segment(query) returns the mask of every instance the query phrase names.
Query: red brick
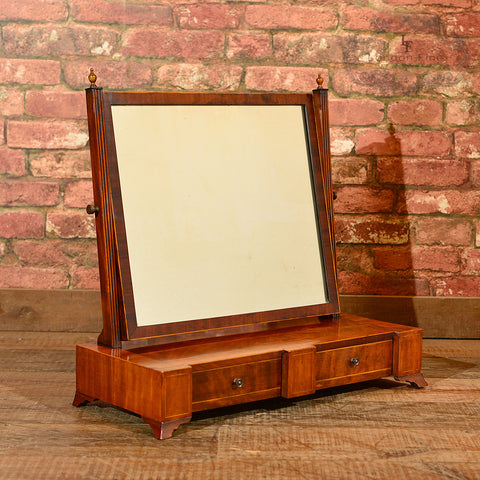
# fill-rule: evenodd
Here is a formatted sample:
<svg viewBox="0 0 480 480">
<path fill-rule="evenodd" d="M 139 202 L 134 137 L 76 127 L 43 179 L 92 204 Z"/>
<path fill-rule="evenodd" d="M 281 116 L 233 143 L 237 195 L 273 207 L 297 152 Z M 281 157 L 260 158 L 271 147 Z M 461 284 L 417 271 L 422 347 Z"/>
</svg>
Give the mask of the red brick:
<svg viewBox="0 0 480 480">
<path fill-rule="evenodd" d="M 380 123 L 384 117 L 384 105 L 381 101 L 366 99 L 330 99 L 329 104 L 330 124 L 340 126 L 357 126 L 374 125 Z"/>
<path fill-rule="evenodd" d="M 157 57 L 161 58 L 168 57 L 204 59 L 215 57 L 219 57 L 222 53 L 225 41 L 224 34 L 219 31 L 198 31 L 176 30 L 159 30 L 140 28 L 133 28 L 125 34 L 122 51 L 124 55 L 139 57 Z"/>
<path fill-rule="evenodd" d="M 469 176 L 467 162 L 456 160 L 429 159 L 421 158 L 385 157 L 379 157 L 377 160 L 378 179 L 381 184 L 390 183 L 404 185 L 425 185 L 441 187 L 442 186 L 459 186 L 467 182 Z"/>
<path fill-rule="evenodd" d="M 372 255 L 370 246 L 349 244 L 338 244 L 336 250 L 338 271 L 359 272 L 370 274 L 374 273 L 373 255 Z"/>
<path fill-rule="evenodd" d="M 416 37 L 412 40 L 411 51 L 406 52 L 404 47 L 401 43 L 403 39 L 399 38 L 392 40 L 390 48 L 391 54 L 389 60 L 391 64 L 406 65 L 433 65 L 458 66 L 468 68 L 478 63 L 479 46 L 472 40 L 440 39 L 436 38 Z"/>
<path fill-rule="evenodd" d="M 52 206 L 58 204 L 59 200 L 59 186 L 57 183 L 43 182 L 16 182 L 6 181 L 0 183 L 0 206 L 23 206 L 27 205 L 38 206 Z"/>
<path fill-rule="evenodd" d="M 0 258 L 2 258 L 4 256 L 6 248 L 6 244 L 5 241 L 0 241 Z"/>
<path fill-rule="evenodd" d="M 12 244 L 12 250 L 18 258 L 22 266 L 58 266 L 63 265 L 69 267 L 73 265 L 82 265 L 92 267 L 98 265 L 98 261 L 96 245 L 93 241 L 59 240 L 50 240 L 39 241 L 17 241 Z"/>
<path fill-rule="evenodd" d="M 228 39 L 227 58 L 235 60 L 250 59 L 262 59 L 269 58 L 272 54 L 271 40 L 269 35 L 250 33 L 232 33 Z"/>
<path fill-rule="evenodd" d="M 438 126 L 442 124 L 443 109 L 441 103 L 433 100 L 416 100 L 412 101 L 400 101 L 394 102 L 388 106 L 388 121 L 398 125 L 417 125 Z"/>
<path fill-rule="evenodd" d="M 87 124 L 82 122 L 49 120 L 47 121 L 40 120 L 32 121 L 12 121 L 8 121 L 7 130 L 7 138 L 8 146 L 14 148 L 45 149 L 75 149 L 85 147 L 88 141 Z"/>
<path fill-rule="evenodd" d="M 24 110 L 24 96 L 23 92 L 17 90 L 2 88 L 4 89 L 0 89 L 0 110 L 4 116 L 15 115 L 19 115 L 23 114 Z"/>
<path fill-rule="evenodd" d="M 225 29 L 238 28 L 243 11 L 242 7 L 238 5 L 220 4 L 192 4 L 178 6 L 174 9 L 178 24 L 181 28 L 200 29 L 204 28 L 215 29 Z"/>
<path fill-rule="evenodd" d="M 480 220 L 477 220 L 475 223 L 475 245 L 476 247 L 480 247 Z"/>
<path fill-rule="evenodd" d="M 5 142 L 5 119 L 1 118 L 0 119 L 0 145 L 3 145 Z"/>
<path fill-rule="evenodd" d="M 471 244 L 472 230 L 472 226 L 470 221 L 462 218 L 440 217 L 420 217 L 415 219 L 414 228 L 415 241 L 417 244 L 434 245 L 444 245 L 467 246 Z"/>
<path fill-rule="evenodd" d="M 353 150 L 355 143 L 353 133 L 351 130 L 344 129 L 338 128 L 331 128 L 330 131 L 331 155 L 335 156 L 339 156 L 346 155 L 350 154 Z"/>
<path fill-rule="evenodd" d="M 14 59 L 0 58 L 0 84 L 44 85 L 54 85 L 60 83 L 60 63 L 57 61 L 49 60 L 27 59 Z"/>
<path fill-rule="evenodd" d="M 33 90 L 26 93 L 25 101 L 25 112 L 27 115 L 39 117 L 69 118 L 86 119 L 86 111 L 85 92 L 57 91 Z"/>
<path fill-rule="evenodd" d="M 75 269 L 73 273 L 73 286 L 78 289 L 87 289 L 100 290 L 100 285 L 99 268 L 86 267 L 82 266 Z"/>
<path fill-rule="evenodd" d="M 382 39 L 373 36 L 359 35 L 347 35 L 343 36 L 317 33 L 280 33 L 274 36 L 273 42 L 275 59 L 283 63 L 304 64 L 313 64 L 338 63 L 351 64 L 358 63 L 375 64 L 381 62 L 385 56 L 386 42 Z"/>
<path fill-rule="evenodd" d="M 402 271 L 407 270 L 411 272 L 413 271 L 411 248 L 410 246 L 402 246 L 390 247 L 386 246 L 384 247 L 378 247 L 373 250 L 374 261 L 374 265 L 376 269 L 388 271 Z"/>
<path fill-rule="evenodd" d="M 65 189 L 64 196 L 64 205 L 68 207 L 74 207 L 83 208 L 87 205 L 93 203 L 93 190 L 92 181 L 88 180 L 79 180 L 81 181 L 72 182 L 67 185 Z"/>
<path fill-rule="evenodd" d="M 471 274 L 480 274 L 480 249 L 470 249 L 466 251 L 466 273 Z"/>
<path fill-rule="evenodd" d="M 63 270 L 32 268 L 23 268 L 12 266 L 2 266 L 0 269 L 0 288 L 15 288 L 38 289 L 56 289 L 67 288 L 69 284 L 68 276 Z"/>
<path fill-rule="evenodd" d="M 19 57 L 24 56 L 49 57 L 61 55 L 83 55 L 108 56 L 116 49 L 118 33 L 112 29 L 78 25 L 70 27 L 55 25 L 13 25 L 3 27 L 4 48 L 8 55 Z"/>
<path fill-rule="evenodd" d="M 115 89 L 136 89 L 148 87 L 152 86 L 152 75 L 151 68 L 147 65 L 135 62 L 123 61 L 125 62 L 97 62 L 74 61 L 68 62 L 64 68 L 64 74 L 67 84 L 73 88 L 85 88 L 89 86 L 88 77 L 91 68 L 94 67 L 97 77 L 97 86 Z"/>
<path fill-rule="evenodd" d="M 95 238 L 95 222 L 93 218 L 85 213 L 67 212 L 60 213 L 48 213 L 46 226 L 47 232 L 50 236 L 62 238 Z"/>
<path fill-rule="evenodd" d="M 418 156 L 436 156 L 440 157 L 450 155 L 452 148 L 452 143 L 448 134 L 440 131 L 422 131 L 404 130 L 390 131 L 382 130 L 366 129 L 357 131 L 357 143 L 356 150 L 358 154 L 379 155 L 395 155 Z"/>
<path fill-rule="evenodd" d="M 91 178 L 90 154 L 89 150 L 72 151 L 42 151 L 38 153 L 32 153 L 29 158 L 30 170 L 32 174 L 37 177 L 66 178 Z"/>
<path fill-rule="evenodd" d="M 337 198 L 334 204 L 335 213 L 370 213 L 391 212 L 393 209 L 395 195 L 392 190 L 384 189 L 379 189 L 362 186 L 348 186 L 346 187 L 336 188 Z"/>
<path fill-rule="evenodd" d="M 299 92 L 312 91 L 316 86 L 316 79 L 319 73 L 328 81 L 328 71 L 316 68 L 298 67 L 281 67 L 260 66 L 256 67 L 247 67 L 247 71 L 245 81 L 246 88 L 249 90 L 264 91 L 282 91 Z"/>
<path fill-rule="evenodd" d="M 69 0 L 72 17 L 77 21 L 83 22 L 102 23 L 112 24 L 117 23 L 122 25 L 139 24 L 172 25 L 173 19 L 171 7 L 167 5 L 145 5 L 148 1 L 142 1 L 140 6 L 120 0 L 107 1 L 103 0 L 96 0 L 92 4 L 92 0 Z"/>
<path fill-rule="evenodd" d="M 263 29 L 280 29 L 319 30 L 330 30 L 335 29 L 338 23 L 337 17 L 334 9 L 323 7 L 313 7 L 280 5 L 250 5 L 246 7 L 245 20 L 251 27 Z"/>
<path fill-rule="evenodd" d="M 440 33 L 440 23 L 436 15 L 418 13 L 398 13 L 394 11 L 382 10 L 377 10 L 365 7 L 351 5 L 344 10 L 342 21 L 344 29 L 364 31 L 367 30 L 376 32 L 401 33 L 421 32 L 426 33 Z"/>
<path fill-rule="evenodd" d="M 456 98 L 463 98 L 467 96 L 477 95 L 476 94 L 480 88 L 480 74 L 471 74 L 463 70 L 461 71 L 438 71 L 427 73 L 423 78 L 423 91 L 427 93 L 436 93 L 447 97 Z"/>
<path fill-rule="evenodd" d="M 14 21 L 19 20 L 52 22 L 66 20 L 68 15 L 67 7 L 64 1 L 60 0 L 24 0 L 18 1 L 4 0 L 0 0 L 0 21 Z"/>
<path fill-rule="evenodd" d="M 370 167 L 368 160 L 364 158 L 354 157 L 348 157 L 346 158 L 335 158 L 332 163 L 332 179 L 335 184 L 363 184 L 368 183 Z"/>
<path fill-rule="evenodd" d="M 0 214 L 0 237 L 7 238 L 44 238 L 44 215 L 38 212 L 31 212 L 11 211 L 11 212 Z"/>
<path fill-rule="evenodd" d="M 333 87 L 338 94 L 349 96 L 355 93 L 386 97 L 397 96 L 406 96 L 415 94 L 417 90 L 417 77 L 415 73 L 402 70 L 370 70 L 348 69 L 336 69 L 333 73 Z"/>
<path fill-rule="evenodd" d="M 407 190 L 405 193 L 405 198 L 398 207 L 399 213 L 424 214 L 439 213 L 459 215 L 478 215 L 480 212 L 480 191 L 472 190 L 449 190 L 437 191 L 415 190 Z"/>
<path fill-rule="evenodd" d="M 164 65 L 159 68 L 157 76 L 157 83 L 162 89 L 201 90 L 211 90 L 230 91 L 238 89 L 240 84 L 243 70 L 242 67 L 234 65 L 216 65 L 208 66 L 201 64 L 182 64 L 174 64 Z"/>
<path fill-rule="evenodd" d="M 395 217 L 390 218 L 378 215 L 353 216 L 337 215 L 335 221 L 337 242 L 345 243 L 368 244 L 380 244 L 399 245 L 407 243 L 409 239 L 409 227 L 407 219 Z"/>
<path fill-rule="evenodd" d="M 475 297 L 479 297 L 480 287 L 480 278 L 477 274 L 476 276 L 469 276 L 449 277 L 441 279 L 436 279 L 434 287 L 434 292 L 435 296 Z"/>
<path fill-rule="evenodd" d="M 463 99 L 465 100 L 454 101 L 447 103 L 446 122 L 451 125 L 469 125 L 478 124 L 480 121 L 480 100 L 476 99 Z"/>
<path fill-rule="evenodd" d="M 459 131 L 455 133 L 455 152 L 458 158 L 479 159 L 480 157 L 480 132 L 476 131 L 470 132 Z"/>
<path fill-rule="evenodd" d="M 15 150 L 3 147 L 0 150 L 0 174 L 4 174 L 20 176 L 26 174 L 25 163 L 25 156 L 23 152 L 19 150 Z"/>
<path fill-rule="evenodd" d="M 464 13 L 455 13 L 447 16 L 443 21 L 445 28 L 445 33 L 448 35 L 458 37 L 476 37 L 480 36 L 480 12 L 466 12 Z"/>
<path fill-rule="evenodd" d="M 480 161 L 476 160 L 471 162 L 471 177 L 470 179 L 473 187 L 480 187 Z"/>
</svg>

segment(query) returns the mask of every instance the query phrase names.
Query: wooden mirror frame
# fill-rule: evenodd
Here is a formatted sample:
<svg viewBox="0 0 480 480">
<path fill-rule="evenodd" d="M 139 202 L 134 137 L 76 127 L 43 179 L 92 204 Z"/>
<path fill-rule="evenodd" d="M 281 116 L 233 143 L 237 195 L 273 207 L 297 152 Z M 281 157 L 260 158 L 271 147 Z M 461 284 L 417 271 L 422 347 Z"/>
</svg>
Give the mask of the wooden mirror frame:
<svg viewBox="0 0 480 480">
<path fill-rule="evenodd" d="M 162 338 L 217 335 L 221 332 L 233 333 L 250 329 L 274 328 L 282 325 L 318 321 L 319 317 L 336 315 L 340 312 L 336 279 L 333 224 L 328 128 L 327 91 L 319 88 L 311 93 L 300 94 L 284 93 L 213 93 L 105 92 L 93 83 L 87 91 L 87 106 L 95 205 L 87 207 L 90 214 L 95 212 L 102 302 L 103 328 L 98 343 L 116 348 L 132 341 L 155 342 Z M 134 299 L 129 268 L 128 254 L 112 114 L 112 107 L 120 105 L 297 105 L 303 108 L 307 132 L 307 144 L 309 148 L 312 188 L 321 253 L 323 258 L 327 303 L 209 318 L 202 318 L 186 321 L 140 326 L 136 323 Z M 178 132 L 182 137 L 186 132 Z"/>
</svg>

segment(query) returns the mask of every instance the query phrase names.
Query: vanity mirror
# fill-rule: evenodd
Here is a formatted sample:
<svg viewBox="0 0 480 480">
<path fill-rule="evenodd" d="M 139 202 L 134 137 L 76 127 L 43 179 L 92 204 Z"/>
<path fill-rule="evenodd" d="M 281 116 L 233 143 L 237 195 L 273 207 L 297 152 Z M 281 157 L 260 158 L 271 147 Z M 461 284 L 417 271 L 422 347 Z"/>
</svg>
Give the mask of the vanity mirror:
<svg viewBox="0 0 480 480">
<path fill-rule="evenodd" d="M 421 385 L 421 329 L 374 321 L 340 313 L 336 280 L 328 124 L 327 91 L 320 86 L 311 93 L 212 93 L 106 92 L 95 86 L 96 76 L 91 71 L 87 102 L 95 205 L 86 207 L 96 218 L 102 300 L 103 330 L 96 345 L 77 345 L 77 388 L 75 406 L 99 399 L 140 414 L 159 438 L 167 438 L 179 425 L 190 420 L 191 412 L 278 396 L 293 397 L 313 393 L 316 389 L 391 375 Z"/>
</svg>

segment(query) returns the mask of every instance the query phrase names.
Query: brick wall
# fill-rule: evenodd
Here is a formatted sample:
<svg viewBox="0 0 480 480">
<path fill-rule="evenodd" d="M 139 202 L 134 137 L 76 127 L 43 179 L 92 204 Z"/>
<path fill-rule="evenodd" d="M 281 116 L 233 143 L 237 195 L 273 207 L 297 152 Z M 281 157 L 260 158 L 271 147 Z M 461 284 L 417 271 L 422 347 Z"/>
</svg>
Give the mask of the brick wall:
<svg viewBox="0 0 480 480">
<path fill-rule="evenodd" d="M 318 71 L 322 71 L 329 89 L 334 180 L 339 198 L 335 201 L 341 294 L 477 296 L 480 289 L 480 96 L 480 3 L 476 0 L 282 1 L 179 2 L 155 0 L 0 0 L 0 288 L 99 289 L 94 224 L 83 208 L 92 199 L 84 93 L 90 66 L 96 69 L 101 87 L 118 89 L 207 90 L 230 91 L 311 91 Z"/>
</svg>

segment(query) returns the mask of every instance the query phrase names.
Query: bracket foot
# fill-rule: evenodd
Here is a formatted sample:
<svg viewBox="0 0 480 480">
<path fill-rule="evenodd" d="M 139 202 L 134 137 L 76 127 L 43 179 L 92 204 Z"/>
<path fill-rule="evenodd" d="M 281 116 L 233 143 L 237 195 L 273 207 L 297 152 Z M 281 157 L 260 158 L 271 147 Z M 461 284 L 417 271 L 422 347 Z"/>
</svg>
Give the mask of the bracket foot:
<svg viewBox="0 0 480 480">
<path fill-rule="evenodd" d="M 77 391 L 76 390 L 75 396 L 73 402 L 72 401 L 73 406 L 79 407 L 91 402 L 95 401 L 96 399 L 87 395 L 84 394 Z"/>
<path fill-rule="evenodd" d="M 419 373 L 417 374 L 409 375 L 401 377 L 395 377 L 396 380 L 410 383 L 411 385 L 416 387 L 417 388 L 422 388 L 428 385 L 428 384 L 425 380 L 423 374 Z"/>
<path fill-rule="evenodd" d="M 171 437 L 173 433 L 181 424 L 188 423 L 191 419 L 191 417 L 186 417 L 174 420 L 168 421 L 163 421 L 163 422 L 150 419 L 142 416 L 142 420 L 147 423 L 152 427 L 154 437 L 160 440 L 166 439 Z"/>
</svg>

